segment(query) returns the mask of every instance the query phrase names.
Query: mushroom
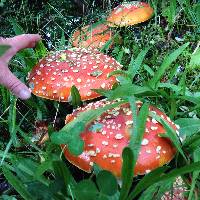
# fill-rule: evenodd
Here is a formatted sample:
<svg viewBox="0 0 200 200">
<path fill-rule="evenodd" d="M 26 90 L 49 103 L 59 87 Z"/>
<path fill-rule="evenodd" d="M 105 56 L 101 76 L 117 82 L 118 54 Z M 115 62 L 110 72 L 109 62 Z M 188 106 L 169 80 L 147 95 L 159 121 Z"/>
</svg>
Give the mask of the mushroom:
<svg viewBox="0 0 200 200">
<path fill-rule="evenodd" d="M 52 52 L 45 58 L 43 59 L 34 67 L 29 76 L 29 84 L 30 88 L 35 95 L 45 98 L 53 100 L 57 100 L 65 102 L 71 100 L 70 91 L 72 86 L 75 85 L 79 91 L 82 100 L 86 100 L 93 99 L 101 95 L 91 90 L 92 89 L 111 89 L 114 83 L 116 83 L 116 79 L 114 76 L 107 78 L 108 74 L 113 71 L 121 68 L 121 65 L 113 58 L 103 54 L 96 50 L 90 49 L 73 48 L 67 50 Z"/>
<path fill-rule="evenodd" d="M 136 1 L 133 1 L 129 2 L 125 2 L 121 4 L 114 8 L 114 9 L 108 17 L 107 19 L 108 23 L 109 26 L 114 27 L 120 27 L 132 25 L 137 24 L 143 22 L 147 20 L 151 17 L 153 13 L 153 9 L 151 8 L 149 4 L 142 2 Z"/>
<path fill-rule="evenodd" d="M 93 25 L 88 25 L 83 27 L 80 29 L 75 30 L 71 38 L 71 42 L 74 47 L 78 47 L 85 48 L 89 47 L 94 48 L 100 49 L 101 48 L 112 38 L 112 32 L 108 26 L 104 24 L 100 24 L 96 25 L 97 24 L 91 24 Z"/>
<path fill-rule="evenodd" d="M 62 145 L 64 154 L 67 160 L 79 168 L 87 172 L 91 172 L 93 164 L 95 163 L 103 169 L 110 171 L 119 178 L 121 176 L 122 158 L 122 154 L 123 148 L 129 145 L 131 128 L 134 126 L 132 118 L 132 112 L 128 103 L 127 103 L 113 109 L 109 110 L 95 120 L 86 127 L 84 132 L 81 133 L 81 137 L 84 142 L 84 150 L 82 154 L 78 156 L 75 156 L 70 153 L 66 145 Z M 142 141 L 139 156 L 134 171 L 134 175 L 143 175 L 171 161 L 175 154 L 176 150 L 169 139 L 165 137 L 160 137 L 160 134 L 165 134 L 165 130 L 162 124 L 155 120 L 154 118 L 148 117 L 146 123 L 145 133 Z M 95 103 L 91 103 L 82 108 L 79 108 L 71 114 L 66 117 L 66 124 L 78 116 L 81 112 L 101 107 L 113 103 L 104 99 Z M 178 127 L 162 112 L 154 106 L 150 106 L 149 111 L 153 112 L 169 123 L 172 128 L 178 132 Z M 138 110 L 142 105 L 141 101 L 137 103 Z"/>
</svg>

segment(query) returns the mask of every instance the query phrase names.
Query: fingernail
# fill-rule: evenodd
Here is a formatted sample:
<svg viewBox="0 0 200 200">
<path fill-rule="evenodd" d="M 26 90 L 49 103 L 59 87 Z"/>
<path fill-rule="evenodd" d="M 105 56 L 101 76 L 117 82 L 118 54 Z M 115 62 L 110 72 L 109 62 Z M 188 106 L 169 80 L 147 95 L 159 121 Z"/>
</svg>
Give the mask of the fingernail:
<svg viewBox="0 0 200 200">
<path fill-rule="evenodd" d="M 25 100 L 31 97 L 31 94 L 29 90 L 22 89 L 19 94 L 19 98 L 23 100 Z"/>
</svg>

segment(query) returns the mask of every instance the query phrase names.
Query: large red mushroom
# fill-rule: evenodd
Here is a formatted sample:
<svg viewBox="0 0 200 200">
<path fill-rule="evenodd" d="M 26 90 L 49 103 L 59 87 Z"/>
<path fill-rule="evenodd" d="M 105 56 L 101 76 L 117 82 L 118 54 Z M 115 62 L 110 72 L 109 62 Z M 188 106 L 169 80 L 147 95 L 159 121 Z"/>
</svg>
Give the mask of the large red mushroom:
<svg viewBox="0 0 200 200">
<path fill-rule="evenodd" d="M 131 128 L 134 126 L 132 116 L 132 112 L 128 103 L 110 110 L 109 110 L 103 114 L 97 119 L 86 127 L 84 132 L 81 133 L 81 137 L 85 143 L 83 152 L 80 156 L 75 156 L 70 153 L 66 145 L 62 145 L 65 157 L 73 164 L 79 168 L 87 172 L 91 172 L 93 164 L 95 163 L 103 169 L 110 171 L 119 178 L 121 176 L 122 158 L 122 154 L 123 148 L 129 145 Z M 157 121 L 154 118 L 148 117 L 146 123 L 146 127 L 143 139 L 141 144 L 141 148 L 137 162 L 134 171 L 134 175 L 140 175 L 145 174 L 171 161 L 176 152 L 176 151 L 169 138 L 159 137 L 166 132 L 162 124 Z M 102 100 L 94 103 L 91 103 L 82 108 L 79 108 L 74 112 L 66 117 L 66 124 L 78 116 L 81 112 L 101 107 L 114 102 L 112 101 Z M 148 110 L 154 112 L 164 120 L 169 123 L 174 130 L 178 131 L 178 127 L 162 112 L 154 106 L 150 106 Z M 142 105 L 141 101 L 137 103 L 138 110 Z"/>
<path fill-rule="evenodd" d="M 113 76 L 108 78 L 108 74 L 113 71 L 120 69 L 122 66 L 113 58 L 108 56 L 101 53 L 97 50 L 91 49 L 72 48 L 67 50 L 53 52 L 49 53 L 49 55 L 43 59 L 34 67 L 29 76 L 29 84 L 30 88 L 35 95 L 48 99 L 66 102 L 70 100 L 70 91 L 72 86 L 75 85 L 79 91 L 82 100 L 86 100 L 93 99 L 100 96 L 99 94 L 90 89 L 111 89 L 114 83 L 116 83 L 116 78 Z"/>
</svg>

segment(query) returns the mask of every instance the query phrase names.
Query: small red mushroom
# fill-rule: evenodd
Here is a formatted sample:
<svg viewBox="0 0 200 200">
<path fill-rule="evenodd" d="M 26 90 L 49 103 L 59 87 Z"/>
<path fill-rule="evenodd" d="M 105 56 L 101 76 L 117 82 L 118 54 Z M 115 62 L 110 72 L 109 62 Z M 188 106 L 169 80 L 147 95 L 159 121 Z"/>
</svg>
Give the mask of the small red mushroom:
<svg viewBox="0 0 200 200">
<path fill-rule="evenodd" d="M 137 1 L 133 1 L 131 2 L 125 2 L 119 5 L 115 8 L 114 9 L 108 17 L 107 19 L 108 23 L 109 26 L 114 27 L 120 27 L 134 25 L 143 22 L 147 20 L 151 17 L 153 13 L 153 9 L 151 8 L 149 4 L 142 2 Z"/>
<path fill-rule="evenodd" d="M 108 74 L 113 71 L 120 69 L 121 65 L 113 58 L 103 54 L 96 50 L 90 49 L 73 48 L 67 50 L 61 51 L 51 52 L 47 57 L 43 59 L 34 67 L 29 76 L 29 84 L 30 88 L 35 95 L 45 98 L 65 102 L 70 100 L 70 91 L 72 86 L 75 85 L 79 91 L 82 100 L 86 100 L 93 99 L 100 96 L 99 94 L 90 89 L 111 89 L 114 83 L 116 83 L 116 78 L 113 76 L 108 79 Z"/>
<path fill-rule="evenodd" d="M 80 29 L 75 30 L 71 38 L 71 42 L 74 47 L 78 47 L 85 48 L 89 47 L 94 48 L 100 49 L 101 48 L 112 38 L 113 34 L 111 30 L 107 25 L 103 24 L 97 24 L 99 25 L 91 24 L 93 25 L 88 25 L 83 27 Z"/>
<path fill-rule="evenodd" d="M 132 112 L 128 103 L 107 111 L 86 127 L 84 132 L 80 134 L 85 144 L 83 153 L 81 155 L 77 156 L 72 155 L 68 150 L 66 145 L 62 145 L 65 157 L 74 165 L 87 172 L 91 172 L 93 164 L 94 162 L 103 169 L 110 171 L 118 177 L 121 177 L 122 157 L 123 148 L 129 145 L 130 137 L 130 129 L 134 126 L 132 118 Z M 148 117 L 146 123 L 146 127 L 143 139 L 141 144 L 141 148 L 137 162 L 134 171 L 134 175 L 145 174 L 171 161 L 174 156 L 176 151 L 171 142 L 168 138 L 160 137 L 160 134 L 165 134 L 165 130 L 161 124 L 153 118 Z M 82 108 L 78 108 L 75 112 L 66 117 L 66 123 L 72 121 L 81 112 L 101 107 L 113 103 L 105 100 L 103 100 L 89 104 Z M 177 126 L 163 113 L 158 109 L 150 105 L 149 110 L 155 113 L 168 122 L 173 129 L 177 131 Z M 143 103 L 137 103 L 138 111 L 142 104 Z"/>
</svg>

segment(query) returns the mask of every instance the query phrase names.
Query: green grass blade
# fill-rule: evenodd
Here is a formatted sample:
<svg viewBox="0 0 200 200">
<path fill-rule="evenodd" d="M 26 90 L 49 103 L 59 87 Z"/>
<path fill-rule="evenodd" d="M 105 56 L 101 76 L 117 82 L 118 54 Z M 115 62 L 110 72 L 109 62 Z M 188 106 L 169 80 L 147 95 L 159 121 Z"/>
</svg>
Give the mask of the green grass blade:
<svg viewBox="0 0 200 200">
<path fill-rule="evenodd" d="M 2 169 L 3 171 L 4 176 L 5 176 L 8 181 L 21 196 L 23 198 L 26 200 L 34 199 L 34 198 L 27 190 L 24 184 L 17 178 L 12 173 L 8 168 L 4 166 Z"/>
<path fill-rule="evenodd" d="M 134 189 L 130 194 L 127 199 L 128 200 L 132 200 L 139 194 L 147 188 L 152 185 L 157 182 L 158 177 L 161 177 L 168 168 L 167 166 L 163 166 L 163 167 L 158 168 L 155 170 L 145 175 L 144 178 L 143 177 L 139 183 L 138 183 Z"/>
<path fill-rule="evenodd" d="M 183 45 L 177 49 L 175 51 L 165 58 L 163 62 L 158 70 L 155 74 L 153 78 L 149 81 L 151 82 L 149 83 L 152 88 L 156 88 L 161 78 L 164 74 L 169 66 L 173 63 L 182 52 L 188 47 L 189 43 L 187 43 Z"/>
<path fill-rule="evenodd" d="M 133 97 L 130 97 L 129 100 L 130 105 L 132 113 L 133 122 L 133 126 L 131 134 L 130 142 L 129 147 L 133 150 L 134 158 L 134 168 L 138 157 L 138 155 L 140 151 L 141 143 L 144 135 L 146 124 L 146 120 L 148 116 L 149 112 L 149 105 L 146 103 L 144 103 L 139 112 L 138 117 L 137 114 L 137 108 L 136 103 Z"/>
<path fill-rule="evenodd" d="M 11 95 L 10 98 L 10 106 L 8 120 L 8 124 L 10 135 L 12 139 L 14 146 L 17 146 L 18 142 L 17 136 L 16 134 L 17 130 L 16 119 L 16 108 L 17 98 L 15 96 Z"/>
<path fill-rule="evenodd" d="M 10 20 L 10 22 L 16 35 L 20 35 L 25 33 L 25 32 L 22 27 L 18 24 L 16 20 L 14 18 Z"/>
<path fill-rule="evenodd" d="M 156 96 L 156 93 L 150 88 L 146 86 L 140 86 L 132 84 L 124 84 L 119 86 L 113 90 L 107 90 L 97 89 L 93 90 L 105 96 L 110 100 L 118 98 L 121 98 L 126 97 L 124 98 L 131 96 L 139 96 L 137 97 L 146 96 Z"/>
<path fill-rule="evenodd" d="M 166 131 L 165 135 L 161 135 L 164 137 L 166 137 L 170 138 L 171 141 L 176 148 L 186 161 L 187 161 L 187 159 L 181 147 L 181 144 L 176 132 L 174 130 L 168 123 L 159 116 L 154 114 L 155 113 L 150 112 L 150 116 L 153 118 L 154 118 L 163 125 L 163 126 Z"/>
<path fill-rule="evenodd" d="M 7 156 L 13 142 L 13 140 L 14 139 L 10 138 L 9 142 L 8 142 L 4 151 L 2 157 L 0 164 L 0 166 L 2 166 L 4 161 Z"/>
<path fill-rule="evenodd" d="M 150 48 L 150 47 L 147 48 L 141 51 L 135 60 L 134 60 L 132 56 L 132 58 L 128 68 L 128 72 L 129 76 L 133 78 L 138 72 L 142 65 L 142 63 L 146 55 Z"/>
<path fill-rule="evenodd" d="M 122 154 L 123 159 L 122 174 L 122 188 L 121 188 L 119 200 L 126 200 L 127 197 L 131 186 L 132 184 L 134 164 L 134 156 L 132 151 L 129 147 L 125 147 Z"/>
<path fill-rule="evenodd" d="M 192 200 L 194 189 L 195 191 L 195 186 L 197 182 L 197 180 L 199 176 L 200 171 L 194 171 L 192 177 L 191 181 L 192 179 L 192 181 L 189 194 L 188 199 L 188 200 Z M 193 153 L 194 161 L 195 162 L 200 161 L 200 148 L 199 148 Z"/>
<path fill-rule="evenodd" d="M 184 174 L 190 173 L 194 171 L 199 171 L 200 167 L 200 162 L 196 162 L 189 165 L 183 166 L 185 167 L 175 169 L 166 174 L 162 175 L 160 173 L 160 176 L 155 176 L 155 174 L 149 182 L 145 181 L 145 184 L 142 185 L 142 187 L 137 187 L 132 191 L 127 200 L 132 200 L 141 192 L 147 188 L 151 185 L 155 183 L 156 183 L 168 180 Z"/>
</svg>

